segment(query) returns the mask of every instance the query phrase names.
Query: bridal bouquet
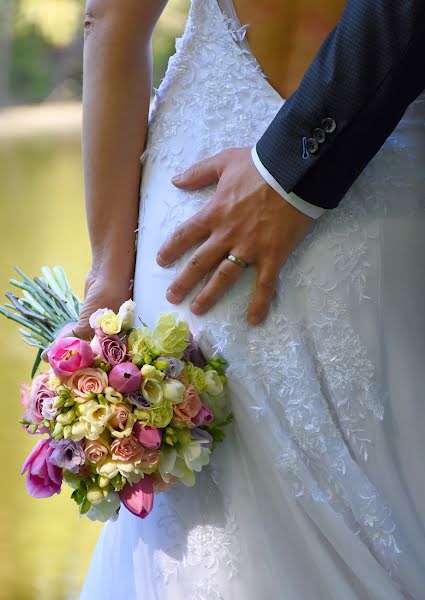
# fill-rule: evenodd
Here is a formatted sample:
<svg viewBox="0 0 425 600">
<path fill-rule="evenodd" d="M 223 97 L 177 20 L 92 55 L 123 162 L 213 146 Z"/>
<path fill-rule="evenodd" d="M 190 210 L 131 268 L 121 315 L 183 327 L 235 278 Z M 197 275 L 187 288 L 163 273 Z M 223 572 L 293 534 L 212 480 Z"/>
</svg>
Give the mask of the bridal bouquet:
<svg viewBox="0 0 425 600">
<path fill-rule="evenodd" d="M 63 481 L 74 489 L 70 497 L 78 504 L 80 512 L 93 520 L 116 520 L 121 502 L 134 514 L 144 519 L 152 510 L 155 493 L 164 491 L 179 481 L 189 486 L 195 484 L 195 474 L 209 463 L 211 453 L 224 436 L 224 428 L 231 420 L 226 397 L 225 361 L 219 357 L 206 360 L 184 321 L 179 320 L 177 313 L 161 313 L 154 328 L 141 324 L 135 328 L 135 303 L 128 299 L 116 313 L 107 308 L 98 309 L 89 319 L 94 334 L 90 342 L 71 336 L 54 339 L 55 333 L 77 315 L 82 305 L 69 288 L 63 269 L 56 267 L 52 270 L 44 269 L 45 278 L 32 281 L 21 272 L 24 282 L 11 281 L 25 290 L 22 300 L 8 293 L 13 303 L 0 311 L 26 327 L 22 332 L 29 343 L 38 346 L 40 352 L 46 347 L 50 368 L 35 376 L 31 386 L 21 386 L 21 401 L 25 409 L 21 423 L 29 434 L 47 436 L 38 441 L 23 465 L 22 473 L 27 473 L 27 488 L 30 495 L 39 498 L 60 494 Z"/>
</svg>

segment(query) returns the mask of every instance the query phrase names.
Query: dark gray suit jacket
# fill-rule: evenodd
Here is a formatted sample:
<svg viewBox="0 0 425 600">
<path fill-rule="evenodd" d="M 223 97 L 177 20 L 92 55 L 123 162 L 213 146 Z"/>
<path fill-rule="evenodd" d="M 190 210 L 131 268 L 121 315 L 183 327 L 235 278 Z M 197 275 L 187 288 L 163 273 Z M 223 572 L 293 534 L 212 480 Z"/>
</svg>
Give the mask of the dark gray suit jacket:
<svg viewBox="0 0 425 600">
<path fill-rule="evenodd" d="M 298 89 L 286 102 L 257 144 L 257 153 L 264 166 L 287 192 L 293 192 L 308 202 L 324 208 L 335 208 L 360 173 L 378 151 L 399 122 L 408 106 L 425 88 L 425 0 L 348 0 L 340 21 L 324 42 Z"/>
</svg>

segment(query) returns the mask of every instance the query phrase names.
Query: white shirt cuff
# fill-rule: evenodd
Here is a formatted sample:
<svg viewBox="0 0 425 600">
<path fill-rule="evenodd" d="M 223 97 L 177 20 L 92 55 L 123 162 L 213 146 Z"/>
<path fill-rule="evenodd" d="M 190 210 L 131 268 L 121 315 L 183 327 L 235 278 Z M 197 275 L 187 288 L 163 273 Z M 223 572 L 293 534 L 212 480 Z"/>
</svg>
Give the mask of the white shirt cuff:
<svg viewBox="0 0 425 600">
<path fill-rule="evenodd" d="M 254 164 L 260 174 L 271 187 L 289 203 L 303 213 L 312 218 L 316 219 L 323 215 L 326 211 L 324 208 L 317 206 L 305 201 L 292 192 L 288 193 L 282 187 L 274 178 L 264 166 L 258 156 L 255 145 L 251 153 Z"/>
</svg>

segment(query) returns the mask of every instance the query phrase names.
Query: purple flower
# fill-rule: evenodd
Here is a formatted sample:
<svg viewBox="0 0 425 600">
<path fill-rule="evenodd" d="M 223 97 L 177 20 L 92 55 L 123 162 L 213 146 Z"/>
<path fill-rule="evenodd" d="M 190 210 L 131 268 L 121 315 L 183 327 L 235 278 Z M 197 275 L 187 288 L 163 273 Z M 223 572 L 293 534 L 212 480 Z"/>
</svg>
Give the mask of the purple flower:
<svg viewBox="0 0 425 600">
<path fill-rule="evenodd" d="M 181 373 L 185 365 L 183 361 L 173 357 L 159 357 L 158 360 L 166 360 L 169 366 L 165 372 L 165 376 L 171 378 L 177 378 Z"/>
<path fill-rule="evenodd" d="M 126 360 L 127 356 L 127 348 L 125 344 L 120 341 L 118 336 L 105 336 L 100 339 L 100 354 L 103 361 L 110 364 L 114 366 Z"/>
<path fill-rule="evenodd" d="M 132 404 L 139 408 L 146 408 L 150 406 L 149 402 L 143 395 L 140 391 L 137 391 L 126 394 L 126 399 Z"/>
<path fill-rule="evenodd" d="M 205 430 L 200 428 L 195 428 L 190 430 L 191 435 L 192 439 L 193 439 L 207 442 L 202 446 L 209 449 L 211 449 L 211 448 L 213 444 L 213 439 L 211 435 Z"/>
<path fill-rule="evenodd" d="M 183 358 L 187 361 L 191 362 L 196 366 L 202 368 L 206 363 L 205 358 L 198 344 L 193 337 L 192 333 L 190 333 L 189 343 L 183 354 Z"/>
<path fill-rule="evenodd" d="M 28 472 L 26 482 L 28 492 L 30 496 L 37 498 L 42 498 L 49 497 L 56 493 L 59 494 L 62 482 L 62 471 L 51 463 L 50 460 L 53 450 L 51 443 L 51 439 L 46 438 L 39 441 L 35 446 L 25 461 L 21 470 L 21 474 Z"/>
<path fill-rule="evenodd" d="M 43 403 L 41 411 L 42 416 L 46 419 L 51 420 L 53 420 L 59 413 L 59 409 L 54 407 L 53 405 L 56 399 L 56 397 L 52 397 L 50 398 L 46 398 Z"/>
<path fill-rule="evenodd" d="M 82 446 L 73 440 L 69 439 L 64 439 L 50 444 L 54 449 L 48 461 L 53 465 L 67 470 L 73 473 L 78 473 L 80 466 L 84 464 L 85 460 L 85 455 Z"/>
</svg>

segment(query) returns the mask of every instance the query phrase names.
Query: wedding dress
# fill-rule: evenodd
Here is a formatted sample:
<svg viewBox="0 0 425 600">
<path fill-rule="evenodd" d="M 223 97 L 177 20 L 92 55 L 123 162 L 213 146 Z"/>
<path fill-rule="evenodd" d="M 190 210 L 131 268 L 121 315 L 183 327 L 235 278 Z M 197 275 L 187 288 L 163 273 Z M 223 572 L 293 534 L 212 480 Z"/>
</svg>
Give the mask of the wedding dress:
<svg viewBox="0 0 425 600">
<path fill-rule="evenodd" d="M 230 1 L 220 7 L 216 0 L 193 0 L 185 32 L 154 100 L 144 161 L 134 296 L 142 319 L 152 326 L 159 311 L 177 310 L 190 324 L 207 355 L 216 350 L 229 361 L 229 382 L 235 419 L 225 439 L 192 489 L 180 485 L 155 497 L 155 508 L 146 520 L 137 519 L 122 507 L 118 521 L 105 525 L 97 545 L 81 596 L 83 600 L 248 600 L 332 600 L 425 598 L 425 269 L 425 94 L 413 103 L 392 135 L 337 208 L 323 217 L 281 270 L 278 290 L 266 322 L 254 328 L 246 323 L 246 312 L 255 277 L 255 269 L 244 270 L 236 285 L 205 315 L 197 318 L 189 309 L 190 297 L 175 308 L 165 298 L 167 287 L 192 250 L 167 269 L 159 268 L 154 257 L 168 235 L 213 196 L 214 186 L 190 193 L 172 187 L 171 177 L 193 163 L 231 146 L 252 147 L 284 101 L 267 81 L 244 39 L 245 31 L 231 11 Z"/>
</svg>

